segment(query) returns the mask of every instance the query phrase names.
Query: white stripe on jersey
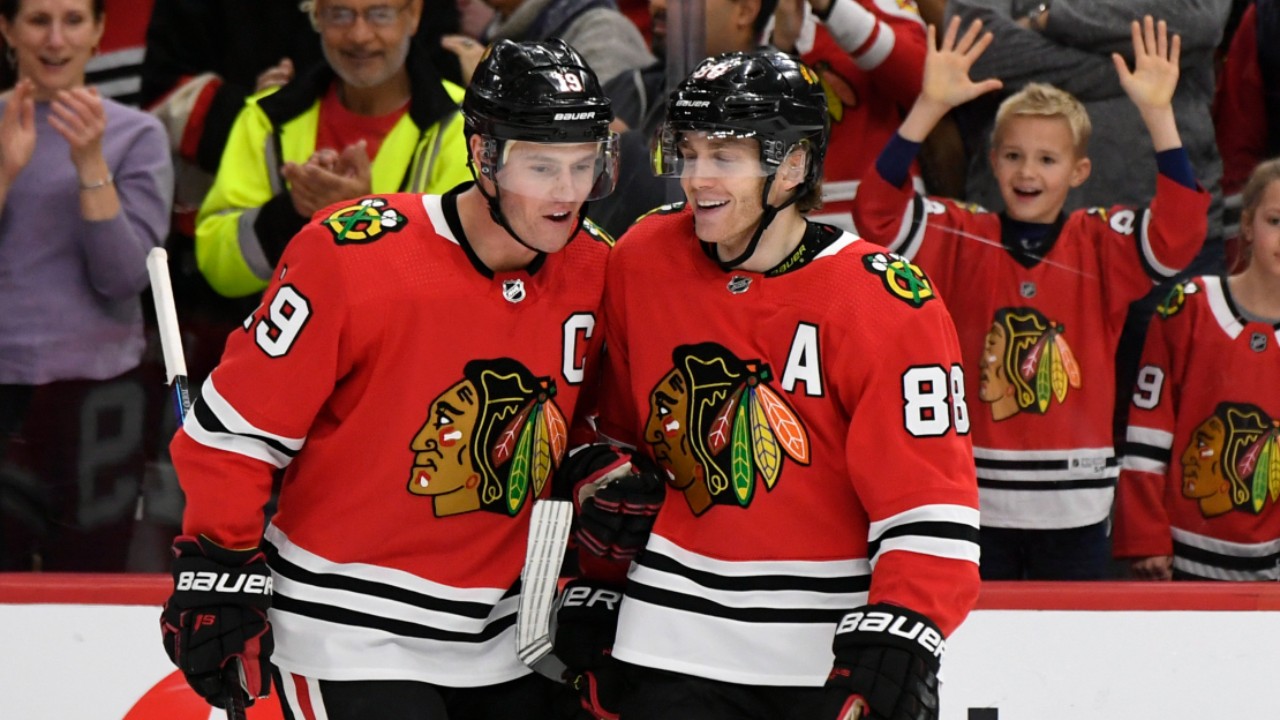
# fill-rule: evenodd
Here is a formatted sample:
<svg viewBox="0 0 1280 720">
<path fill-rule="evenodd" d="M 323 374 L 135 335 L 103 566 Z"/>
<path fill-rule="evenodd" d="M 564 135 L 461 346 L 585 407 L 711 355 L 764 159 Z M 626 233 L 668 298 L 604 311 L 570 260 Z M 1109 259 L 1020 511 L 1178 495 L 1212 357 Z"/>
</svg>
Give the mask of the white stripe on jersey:
<svg viewBox="0 0 1280 720">
<path fill-rule="evenodd" d="M 831 643 L 836 623 L 848 609 L 866 604 L 871 565 L 864 559 L 821 561 L 724 561 L 689 551 L 656 534 L 651 535 L 644 554 L 631 568 L 626 596 L 622 604 L 614 655 L 623 660 L 735 683 L 821 686 L 832 665 Z"/>
<path fill-rule="evenodd" d="M 1167 463 L 1145 457 L 1129 454 L 1124 457 L 1121 464 L 1122 470 L 1156 474 L 1162 476 L 1167 472 Z"/>
<path fill-rule="evenodd" d="M 402 679 L 456 687 L 473 687 L 501 683 L 527 675 L 530 671 L 515 655 L 514 618 L 520 595 L 501 588 L 458 588 L 435 583 L 402 571 L 359 563 L 336 563 L 298 547 L 275 525 L 268 526 L 265 536 L 278 555 L 272 558 L 274 597 L 270 616 L 275 636 L 274 662 L 281 670 L 329 680 Z"/>
<path fill-rule="evenodd" d="M 957 505 L 936 504 L 916 507 L 885 519 L 870 523 L 868 533 L 868 541 L 878 545 L 871 560 L 872 568 L 887 551 L 902 550 L 949 559 L 970 561 L 976 564 L 979 560 L 980 551 L 978 543 L 974 541 L 979 525 L 979 513 L 977 509 Z M 930 531 L 922 527 L 914 532 L 912 526 L 922 523 L 950 525 L 955 526 L 954 536 Z M 968 537 L 958 537 L 970 529 L 973 533 Z"/>
<path fill-rule="evenodd" d="M 286 467 L 305 442 L 305 438 L 291 438 L 271 433 L 256 427 L 243 418 L 217 390 L 211 374 L 202 385 L 201 396 L 188 414 L 184 424 L 184 431 L 195 441 L 205 446 L 255 459 L 279 468 Z M 223 427 L 208 427 L 202 422 L 196 405 L 203 405 Z"/>
<path fill-rule="evenodd" d="M 1151 245 L 1148 232 L 1152 214 L 1149 209 L 1143 209 L 1139 232 L 1139 242 L 1141 251 L 1148 265 L 1162 278 L 1170 278 L 1177 274 L 1178 269 L 1163 265 L 1157 258 Z"/>
<path fill-rule="evenodd" d="M 1137 443 L 1167 450 L 1172 448 L 1174 437 L 1172 433 L 1158 429 L 1132 425 L 1126 430 L 1126 441 L 1133 443 Z"/>
<path fill-rule="evenodd" d="M 1222 330 L 1233 340 L 1239 337 L 1245 326 L 1233 312 L 1227 299 L 1219 277 L 1213 276 L 1206 276 L 1202 278 L 1206 289 L 1208 303 L 1212 313 Z"/>
<path fill-rule="evenodd" d="M 317 679 L 290 673 L 282 673 L 282 684 L 284 688 L 284 703 L 290 710 L 293 718 L 308 718 L 313 717 L 317 720 L 328 720 L 327 710 L 324 705 L 319 683 Z M 298 697 L 297 688 L 298 683 L 307 686 L 307 699 L 305 703 Z"/>
</svg>

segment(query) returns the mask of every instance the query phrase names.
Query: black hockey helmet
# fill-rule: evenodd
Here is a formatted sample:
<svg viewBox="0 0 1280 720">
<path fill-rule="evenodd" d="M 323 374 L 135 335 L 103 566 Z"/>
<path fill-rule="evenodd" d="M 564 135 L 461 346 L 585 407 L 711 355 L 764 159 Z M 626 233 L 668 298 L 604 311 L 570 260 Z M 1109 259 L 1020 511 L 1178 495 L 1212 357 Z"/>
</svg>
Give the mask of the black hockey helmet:
<svg viewBox="0 0 1280 720">
<path fill-rule="evenodd" d="M 804 183 L 797 191 L 797 196 L 816 184 L 821 176 L 830 123 L 827 101 L 819 78 L 815 72 L 790 55 L 774 50 L 761 50 L 752 52 L 730 52 L 706 59 L 669 96 L 666 120 L 660 131 L 658 151 L 653 156 L 655 174 L 662 176 L 680 176 L 682 168 L 678 145 L 682 132 L 699 131 L 717 135 L 754 138 L 759 141 L 763 174 L 772 175 L 787 155 L 800 144 L 807 148 L 809 160 Z"/>
<path fill-rule="evenodd" d="M 467 135 L 478 133 L 502 140 L 518 140 L 548 143 L 567 143 L 605 141 L 610 137 L 609 125 L 613 118 L 611 104 L 596 76 L 579 53 L 562 40 L 557 38 L 545 41 L 517 42 L 503 39 L 491 45 L 475 70 L 462 104 Z"/>
</svg>

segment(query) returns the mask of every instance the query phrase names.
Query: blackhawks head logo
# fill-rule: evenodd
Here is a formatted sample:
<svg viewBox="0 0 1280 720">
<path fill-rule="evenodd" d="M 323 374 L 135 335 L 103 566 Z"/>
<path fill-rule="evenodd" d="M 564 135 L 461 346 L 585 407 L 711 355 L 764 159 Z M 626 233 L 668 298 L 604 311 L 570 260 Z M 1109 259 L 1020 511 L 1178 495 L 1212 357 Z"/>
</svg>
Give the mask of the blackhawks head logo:
<svg viewBox="0 0 1280 720">
<path fill-rule="evenodd" d="M 553 399 L 557 389 L 551 378 L 534 376 L 525 366 L 508 358 L 470 361 L 463 370 L 464 378 L 440 394 L 430 405 L 426 421 L 410 444 L 415 456 L 407 487 L 412 494 L 433 496 L 435 514 L 440 517 L 481 510 L 515 516 L 530 497 L 537 498 L 564 454 L 567 434 L 565 418 Z"/>
<path fill-rule="evenodd" d="M 1280 421 L 1271 418 L 1260 408 L 1251 403 L 1219 403 L 1213 414 L 1194 430 L 1182 455 L 1182 493 L 1184 497 L 1197 500 L 1203 515 L 1207 518 L 1238 510 L 1256 515 L 1261 513 L 1269 499 L 1273 506 L 1280 498 Z"/>
<path fill-rule="evenodd" d="M 996 311 L 993 323 L 986 336 L 979 364 L 980 378 L 979 399 L 990 404 L 993 420 L 1000 421 L 1024 411 L 1045 414 L 1053 400 L 1064 403 L 1070 388 L 1082 388 L 1081 370 L 1064 336 L 1065 327 L 1050 321 L 1038 311 L 1030 308 L 1007 308 Z"/>
<path fill-rule="evenodd" d="M 338 209 L 322 222 L 333 233 L 336 244 L 363 244 L 372 242 L 386 232 L 398 232 L 406 223 L 406 217 L 393 208 L 389 207 L 387 201 L 381 198 L 363 198 L 358 203 Z"/>
<path fill-rule="evenodd" d="M 678 346 L 673 352 L 674 368 L 661 379 L 651 393 L 649 417 L 643 435 L 658 462 L 668 471 L 672 486 L 682 491 L 693 513 L 702 514 L 714 504 L 727 504 L 745 507 L 751 503 L 759 479 L 768 491 L 775 486 L 786 458 L 807 466 L 810 459 L 809 435 L 792 408 L 769 384 L 773 377 L 770 368 L 756 360 L 742 361 L 717 343 Z"/>
</svg>

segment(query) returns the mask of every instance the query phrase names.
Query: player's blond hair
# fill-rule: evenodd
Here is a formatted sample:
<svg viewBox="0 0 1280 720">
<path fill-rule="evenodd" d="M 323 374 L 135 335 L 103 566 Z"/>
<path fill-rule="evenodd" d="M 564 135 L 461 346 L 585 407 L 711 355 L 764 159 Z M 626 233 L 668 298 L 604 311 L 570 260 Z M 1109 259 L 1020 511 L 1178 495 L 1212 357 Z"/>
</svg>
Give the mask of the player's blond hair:
<svg viewBox="0 0 1280 720">
<path fill-rule="evenodd" d="M 1071 131 L 1076 155 L 1080 157 L 1086 156 L 1091 130 L 1091 123 L 1083 104 L 1068 92 L 1044 83 L 1030 83 L 1003 101 L 997 110 L 991 144 L 994 146 L 1010 118 L 1030 116 L 1049 117 L 1060 117 L 1066 121 Z"/>
</svg>

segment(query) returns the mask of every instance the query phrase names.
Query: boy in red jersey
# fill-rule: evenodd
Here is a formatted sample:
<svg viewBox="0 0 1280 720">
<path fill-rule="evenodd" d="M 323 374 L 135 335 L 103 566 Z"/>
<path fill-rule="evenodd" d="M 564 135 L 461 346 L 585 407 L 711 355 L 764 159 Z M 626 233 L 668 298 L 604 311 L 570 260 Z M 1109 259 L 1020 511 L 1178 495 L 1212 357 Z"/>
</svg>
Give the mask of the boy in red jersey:
<svg viewBox="0 0 1280 720">
<path fill-rule="evenodd" d="M 939 50 L 931 27 L 922 94 L 864 182 L 855 201 L 855 225 L 869 238 L 913 259 L 932 275 L 955 318 L 969 376 L 975 458 L 982 501 L 982 577 L 989 579 L 1088 579 L 1105 577 L 1109 564 L 1107 528 L 1119 468 L 1112 435 L 1116 351 L 1128 306 L 1192 261 L 1204 238 L 1209 195 L 1199 187 L 1177 131 L 1171 101 L 1178 77 L 1179 38 L 1149 17 L 1133 26 L 1135 71 L 1115 55 L 1120 82 L 1146 122 L 1161 170 L 1151 208 L 1094 208 L 1065 215 L 1062 210 L 1068 191 L 1087 180 L 1089 120 L 1082 106 L 1069 93 L 1033 83 L 1004 101 L 998 113 L 991 160 L 1007 207 L 999 215 L 971 205 L 917 196 L 905 182 L 907 168 L 924 136 L 950 108 L 1000 87 L 999 80 L 971 81 L 968 70 L 991 41 L 976 21 L 961 37 L 959 21 L 953 19 Z"/>
<path fill-rule="evenodd" d="M 1148 334 L 1132 402 L 1125 455 L 1117 493 L 1115 557 L 1130 558 L 1133 575 L 1146 579 L 1273 581 L 1280 579 L 1280 358 L 1280 159 L 1260 164 L 1242 189 L 1243 207 L 1241 229 L 1249 262 L 1244 270 L 1230 277 L 1204 276 L 1176 286 L 1159 308 Z"/>
<path fill-rule="evenodd" d="M 657 154 L 658 171 L 679 177 L 687 202 L 655 211 L 632 227 L 611 256 L 604 300 L 606 356 L 598 427 L 603 435 L 655 459 L 669 476 L 667 495 L 645 546 L 630 567 L 612 649 L 625 683 L 621 690 L 586 681 L 588 707 L 595 716 L 639 720 L 841 719 L 856 705 L 869 705 L 875 718 L 937 718 L 937 673 L 947 636 L 962 622 L 978 592 L 977 500 L 957 340 L 947 311 L 920 270 L 847 232 L 804 219 L 817 200 L 829 127 L 821 81 L 811 69 L 779 51 L 724 54 L 703 61 L 671 96 Z"/>
<path fill-rule="evenodd" d="M 288 717 L 429 719 L 506 717 L 513 706 L 526 718 L 544 718 L 551 689 L 516 657 L 513 631 L 531 504 L 550 491 L 550 477 L 566 452 L 568 427 L 599 342 L 595 328 L 610 240 L 583 220 L 586 201 L 611 190 L 616 155 L 609 102 L 580 56 L 561 41 L 522 43 L 500 41 L 481 63 L 462 107 L 475 181 L 441 195 L 396 194 L 354 199 L 323 210 L 290 242 L 261 305 L 229 340 L 226 351 L 170 448 L 187 501 L 182 534 L 174 543 L 175 588 L 162 617 L 165 647 L 194 689 L 215 704 L 237 689 L 223 673 L 239 661 L 250 697 L 266 695 L 271 662 Z M 263 510 L 276 469 L 284 469 L 277 512 L 263 531 Z"/>
</svg>

